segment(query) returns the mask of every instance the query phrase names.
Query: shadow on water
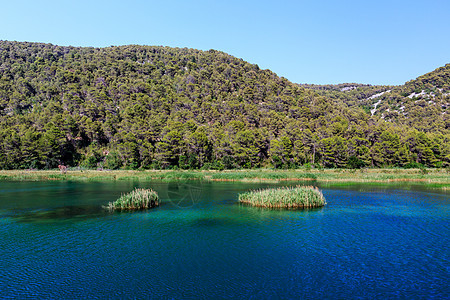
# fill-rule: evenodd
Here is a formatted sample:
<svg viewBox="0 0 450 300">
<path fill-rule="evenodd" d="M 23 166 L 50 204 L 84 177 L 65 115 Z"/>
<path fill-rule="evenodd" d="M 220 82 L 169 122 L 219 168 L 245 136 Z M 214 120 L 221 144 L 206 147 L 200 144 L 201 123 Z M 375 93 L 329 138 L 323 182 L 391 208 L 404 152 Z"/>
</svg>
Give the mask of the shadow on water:
<svg viewBox="0 0 450 300">
<path fill-rule="evenodd" d="M 191 224 L 195 227 L 210 227 L 227 226 L 239 223 L 237 222 L 231 218 L 221 217 L 200 217 L 195 219 L 194 219 Z"/>
<path fill-rule="evenodd" d="M 100 206 L 90 206 L 86 205 L 84 206 L 69 206 L 57 207 L 49 209 L 21 210 L 10 210 L 0 215 L 3 217 L 8 217 L 19 223 L 43 223 L 72 221 L 80 221 L 102 217 L 112 214 L 109 211 Z"/>
<path fill-rule="evenodd" d="M 224 198 L 226 199 L 222 199 L 218 202 L 221 204 L 226 205 L 240 205 L 237 199 L 233 198 Z"/>
</svg>

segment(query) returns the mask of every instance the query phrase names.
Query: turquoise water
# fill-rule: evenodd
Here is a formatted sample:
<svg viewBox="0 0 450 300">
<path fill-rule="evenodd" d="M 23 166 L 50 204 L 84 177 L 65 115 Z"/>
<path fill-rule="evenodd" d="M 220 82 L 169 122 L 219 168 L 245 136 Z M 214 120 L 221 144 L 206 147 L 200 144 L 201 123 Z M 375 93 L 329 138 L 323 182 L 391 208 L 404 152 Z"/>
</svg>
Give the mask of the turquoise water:
<svg viewBox="0 0 450 300">
<path fill-rule="evenodd" d="M 449 298 L 449 274 L 450 194 L 415 186 L 404 189 L 397 187 L 368 187 L 360 186 L 338 189 L 322 188 L 328 204 L 325 208 L 301 211 L 270 211 L 237 205 L 237 193 L 251 189 L 277 185 L 232 183 L 144 183 L 119 181 L 98 183 L 66 182 L 0 182 L 0 298 L 167 298 L 184 299 L 189 298 L 322 299 L 326 298 L 341 299 L 359 298 L 372 299 L 398 298 L 411 299 Z M 163 206 L 146 212 L 123 213 L 108 213 L 100 207 L 138 186 L 155 188 L 163 199 Z"/>
</svg>

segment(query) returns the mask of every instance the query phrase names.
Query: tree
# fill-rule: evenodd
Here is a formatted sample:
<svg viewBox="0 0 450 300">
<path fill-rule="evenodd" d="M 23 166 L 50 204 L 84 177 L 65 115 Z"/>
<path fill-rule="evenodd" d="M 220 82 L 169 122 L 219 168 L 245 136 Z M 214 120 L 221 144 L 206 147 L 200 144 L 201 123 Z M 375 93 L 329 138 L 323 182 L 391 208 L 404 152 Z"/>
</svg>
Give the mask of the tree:
<svg viewBox="0 0 450 300">
<path fill-rule="evenodd" d="M 322 156 L 323 163 L 325 167 L 342 168 L 347 164 L 348 158 L 348 146 L 347 141 L 343 138 L 338 136 L 334 136 L 334 137 L 322 139 L 320 143 L 323 157 Z"/>
<path fill-rule="evenodd" d="M 275 168 L 288 168 L 293 162 L 293 146 L 291 140 L 285 136 L 280 137 L 280 138 L 270 141 L 270 146 L 269 155 Z"/>
</svg>

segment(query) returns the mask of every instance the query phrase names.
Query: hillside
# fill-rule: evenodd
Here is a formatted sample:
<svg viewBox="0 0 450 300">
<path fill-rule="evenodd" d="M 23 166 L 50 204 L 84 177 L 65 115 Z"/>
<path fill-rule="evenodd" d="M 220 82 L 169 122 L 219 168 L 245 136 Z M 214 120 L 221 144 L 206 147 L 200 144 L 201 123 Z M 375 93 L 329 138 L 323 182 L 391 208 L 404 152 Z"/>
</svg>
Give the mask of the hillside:
<svg viewBox="0 0 450 300">
<path fill-rule="evenodd" d="M 216 50 L 205 51 L 164 47 L 140 46 L 135 45 L 103 48 L 86 48 L 64 47 L 46 44 L 0 41 L 0 169 L 53 168 L 60 164 L 72 166 L 115 168 L 251 168 L 265 166 L 284 167 L 297 167 L 309 163 L 327 167 L 400 166 L 419 164 L 431 166 L 444 166 L 450 163 L 450 153 L 448 127 L 423 130 L 418 126 L 404 126 L 400 123 L 387 122 L 356 105 L 292 83 L 270 71 Z M 378 87 L 367 87 L 369 97 L 381 91 Z"/>
<path fill-rule="evenodd" d="M 374 107 L 373 100 L 392 88 L 391 86 L 374 86 L 369 84 L 345 83 L 344 84 L 328 85 L 299 84 L 306 89 L 312 90 L 332 101 L 337 105 L 342 105 L 355 108 L 363 108 L 368 114 Z"/>
<path fill-rule="evenodd" d="M 408 126 L 426 132 L 448 132 L 450 128 L 450 118 L 448 113 L 448 109 L 450 105 L 450 63 L 431 72 L 423 75 L 400 86 L 377 86 L 358 84 L 318 85 L 300 85 L 306 88 L 316 91 L 319 94 L 338 103 L 343 103 L 349 107 L 359 107 L 364 109 L 371 114 L 387 121 Z"/>
<path fill-rule="evenodd" d="M 420 130 L 428 132 L 437 131 L 441 132 L 450 130 L 450 117 L 447 110 L 450 106 L 450 63 L 443 67 L 419 77 L 400 86 L 393 87 L 390 91 L 373 99 L 379 103 L 378 107 L 374 113 L 384 119 L 389 121 L 398 123 L 417 128 Z"/>
</svg>

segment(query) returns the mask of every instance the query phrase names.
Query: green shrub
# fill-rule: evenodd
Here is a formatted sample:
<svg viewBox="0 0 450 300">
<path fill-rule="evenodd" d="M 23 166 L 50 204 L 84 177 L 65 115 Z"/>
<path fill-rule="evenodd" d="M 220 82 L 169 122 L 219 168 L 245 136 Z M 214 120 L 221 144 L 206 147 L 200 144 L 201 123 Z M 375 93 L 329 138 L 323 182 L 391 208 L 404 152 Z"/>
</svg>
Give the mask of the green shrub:
<svg viewBox="0 0 450 300">
<path fill-rule="evenodd" d="M 416 162 L 410 162 L 406 164 L 403 167 L 403 168 L 408 169 L 419 169 L 423 167 L 425 167 L 421 164 Z"/>
<path fill-rule="evenodd" d="M 120 157 L 117 152 L 110 152 L 106 157 L 104 161 L 103 167 L 106 169 L 110 169 L 115 170 L 121 168 L 123 165 L 122 159 Z"/>
<path fill-rule="evenodd" d="M 94 155 L 89 155 L 91 156 L 87 156 L 81 163 L 81 167 L 87 168 L 90 169 L 95 169 L 97 166 L 98 162 L 98 158 Z"/>
<path fill-rule="evenodd" d="M 347 165 L 347 167 L 351 169 L 360 169 L 366 166 L 364 162 L 364 161 L 353 155 L 351 157 L 350 155 Z"/>
</svg>

